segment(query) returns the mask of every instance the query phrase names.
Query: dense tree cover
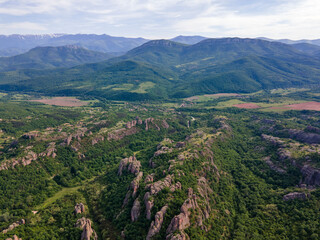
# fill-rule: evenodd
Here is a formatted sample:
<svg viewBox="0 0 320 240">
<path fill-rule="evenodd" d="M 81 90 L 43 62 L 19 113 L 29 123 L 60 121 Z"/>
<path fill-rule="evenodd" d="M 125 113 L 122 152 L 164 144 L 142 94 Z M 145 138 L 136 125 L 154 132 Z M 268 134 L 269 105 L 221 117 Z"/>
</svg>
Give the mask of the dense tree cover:
<svg viewBox="0 0 320 240">
<path fill-rule="evenodd" d="M 187 157 L 182 165 L 178 164 L 173 170 L 175 181 L 181 183 L 181 189 L 171 192 L 167 187 L 154 196 L 154 206 L 152 210 L 152 221 L 156 212 L 168 203 L 168 208 L 160 233 L 153 239 L 165 239 L 166 229 L 173 217 L 180 213 L 180 207 L 188 197 L 188 188 L 192 188 L 197 192 L 198 176 L 205 176 L 212 191 L 209 202 L 211 207 L 210 217 L 203 222 L 205 228 L 196 227 L 196 218 L 191 217 L 191 226 L 185 230 L 191 239 L 319 239 L 319 215 L 320 193 L 318 189 L 308 190 L 310 197 L 305 201 L 297 200 L 283 201 L 283 197 L 286 193 L 305 190 L 296 187 L 302 178 L 300 171 L 295 166 L 290 166 L 288 161 L 280 162 L 277 154 L 278 148 L 261 139 L 261 134 L 272 134 L 284 140 L 289 136 L 281 133 L 287 129 L 298 129 L 303 130 L 308 126 L 320 127 L 317 112 L 308 111 L 266 112 L 228 108 L 222 109 L 204 108 L 201 104 L 168 112 L 165 104 L 157 103 L 123 104 L 119 102 L 112 103 L 103 101 L 85 111 L 81 108 L 69 112 L 63 108 L 47 107 L 36 104 L 8 103 L 17 107 L 17 114 L 12 114 L 3 104 L 3 120 L 1 127 L 6 136 L 16 136 L 17 144 L 3 150 L 2 159 L 23 155 L 21 147 L 35 145 L 34 151 L 41 152 L 46 148 L 47 142 L 42 143 L 35 140 L 28 140 L 20 138 L 24 131 L 38 130 L 59 125 L 66 122 L 75 123 L 82 117 L 88 122 L 87 127 L 96 135 L 122 127 L 138 115 L 143 119 L 150 117 L 161 120 L 166 119 L 170 126 L 168 129 L 161 127 L 160 132 L 153 126 L 147 132 L 144 125 L 137 125 L 138 132 L 118 140 L 103 140 L 92 146 L 90 135 L 83 138 L 81 144 L 85 157 L 81 158 L 72 148 L 72 144 L 67 146 L 62 139 L 57 141 L 56 158 L 46 157 L 37 160 L 26 166 L 18 166 L 13 169 L 0 171 L 0 231 L 21 218 L 26 219 L 26 225 L 20 226 L 4 235 L 0 233 L 0 240 L 16 234 L 23 239 L 79 239 L 81 231 L 73 226 L 81 216 L 89 217 L 93 222 L 93 226 L 101 239 L 118 239 L 124 230 L 127 239 L 145 239 L 151 222 L 145 218 L 145 207 L 142 200 L 148 185 L 141 180 L 137 195 L 141 203 L 141 214 L 137 222 L 131 222 L 130 213 L 134 198 L 130 198 L 127 205 L 122 207 L 129 185 L 135 176 L 125 171 L 121 177 L 117 175 L 120 159 L 134 155 L 141 163 L 144 177 L 153 172 L 155 181 L 163 179 L 166 175 L 172 159 L 178 159 L 181 152 L 196 153 L 199 158 Z M 170 138 L 175 143 L 166 143 L 173 151 L 153 157 L 157 168 L 150 167 L 150 160 L 164 138 Z M 206 141 L 211 138 L 210 149 L 213 153 L 213 161 L 218 170 L 204 168 L 209 159 L 200 153 L 207 148 Z M 286 173 L 276 173 L 263 160 L 267 155 L 275 163 L 287 164 Z M 25 127 L 11 132 L 4 130 L 17 119 L 25 123 Z M 73 214 L 75 203 L 84 202 L 87 213 L 77 216 Z M 224 99 L 210 101 L 204 104 L 211 107 Z M 181 149 L 174 146 L 178 142 L 186 142 L 186 147 Z M 315 162 L 319 161 L 319 154 L 312 154 L 310 159 Z M 26 123 L 24 119 L 32 114 L 31 121 Z M 262 96 L 255 101 L 268 101 Z M 147 108 L 148 111 L 142 110 L 131 110 Z M 40 211 L 33 215 L 34 210 Z M 88 115 L 95 115 L 91 119 Z"/>
</svg>

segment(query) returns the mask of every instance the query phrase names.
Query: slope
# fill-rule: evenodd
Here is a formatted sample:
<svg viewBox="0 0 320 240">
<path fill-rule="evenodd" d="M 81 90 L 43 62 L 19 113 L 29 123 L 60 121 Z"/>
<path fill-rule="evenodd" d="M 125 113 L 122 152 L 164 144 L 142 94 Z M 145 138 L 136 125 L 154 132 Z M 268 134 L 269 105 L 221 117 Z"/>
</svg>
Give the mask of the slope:
<svg viewBox="0 0 320 240">
<path fill-rule="evenodd" d="M 47 68 L 66 67 L 70 67 L 86 63 L 98 62 L 109 59 L 112 55 L 104 53 L 96 52 L 75 46 L 71 46 L 51 47 L 37 47 L 23 54 L 11 57 L 6 57 L 0 58 L 0 71 L 12 71 L 20 69 L 42 69 Z"/>
</svg>

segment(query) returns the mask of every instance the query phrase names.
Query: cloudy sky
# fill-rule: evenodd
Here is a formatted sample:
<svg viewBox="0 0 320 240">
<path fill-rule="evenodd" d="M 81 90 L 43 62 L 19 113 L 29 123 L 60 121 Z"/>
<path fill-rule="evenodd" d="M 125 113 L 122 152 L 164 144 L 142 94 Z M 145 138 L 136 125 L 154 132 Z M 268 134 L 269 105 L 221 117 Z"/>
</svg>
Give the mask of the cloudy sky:
<svg viewBox="0 0 320 240">
<path fill-rule="evenodd" d="M 0 34 L 16 34 L 73 33 L 87 33 L 106 34 L 117 36 L 155 38 L 169 38 L 179 35 L 201 35 L 209 37 L 226 37 L 230 36 L 247 37 L 260 37 L 302 39 L 309 39 L 320 38 L 320 0 L 315 0 L 0 0 Z"/>
</svg>

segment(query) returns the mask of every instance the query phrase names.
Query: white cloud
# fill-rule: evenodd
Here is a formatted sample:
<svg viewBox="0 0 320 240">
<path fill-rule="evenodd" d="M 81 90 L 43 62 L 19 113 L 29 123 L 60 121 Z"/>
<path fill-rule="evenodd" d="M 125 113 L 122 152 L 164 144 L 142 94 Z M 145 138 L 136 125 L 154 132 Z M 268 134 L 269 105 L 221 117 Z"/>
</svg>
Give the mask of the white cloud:
<svg viewBox="0 0 320 240">
<path fill-rule="evenodd" d="M 220 36 L 235 36 L 248 37 L 265 36 L 275 38 L 319 38 L 318 31 L 320 27 L 320 1 L 316 0 L 258 0 L 251 3 L 245 0 L 197 0 L 193 1 L 189 0 L 86 0 L 56 0 L 52 1 L 38 0 L 0 0 L 0 15 L 11 15 L 9 23 L 21 21 L 21 24 L 36 22 L 35 26 L 41 27 L 40 23 L 50 26 L 49 30 L 57 32 L 91 32 L 100 33 L 142 36 L 168 37 L 170 35 L 188 34 L 192 35 L 199 34 L 215 37 Z"/>
<path fill-rule="evenodd" d="M 29 33 L 35 31 L 46 31 L 47 29 L 47 28 L 39 24 L 31 22 L 15 22 L 17 23 L 4 24 L 0 24 L 0 27 L 3 33 L 6 34 L 14 34 L 18 32 L 23 33 Z"/>
</svg>

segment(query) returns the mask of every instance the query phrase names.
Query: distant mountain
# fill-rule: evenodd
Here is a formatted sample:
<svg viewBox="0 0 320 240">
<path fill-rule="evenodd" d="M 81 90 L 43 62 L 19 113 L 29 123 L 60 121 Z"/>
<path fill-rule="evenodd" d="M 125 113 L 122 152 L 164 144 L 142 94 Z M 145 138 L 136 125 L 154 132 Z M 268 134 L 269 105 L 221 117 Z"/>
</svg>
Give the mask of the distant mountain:
<svg viewBox="0 0 320 240">
<path fill-rule="evenodd" d="M 180 43 L 192 45 L 197 43 L 208 38 L 201 36 L 184 36 L 180 35 L 180 36 L 175 37 L 169 40 Z"/>
<path fill-rule="evenodd" d="M 307 43 L 309 44 L 316 45 L 320 46 L 320 39 L 309 40 L 305 39 L 299 40 L 281 39 L 273 39 L 262 37 L 261 37 L 257 38 L 257 39 L 269 41 L 280 42 L 287 44 L 292 44 Z"/>
<path fill-rule="evenodd" d="M 26 53 L 19 55 L 11 57 L 4 57 L 0 58 L 0 71 L 12 71 L 22 69 L 44 69 L 62 67 L 71 67 L 82 64 L 89 63 L 98 62 L 109 59 L 113 56 L 106 53 L 102 53 L 89 50 L 76 46 L 72 46 L 49 47 L 37 47 L 32 49 Z"/>
<path fill-rule="evenodd" d="M 297 44 L 292 44 L 292 46 L 296 49 L 300 51 L 311 55 L 316 55 L 319 51 L 320 53 L 320 46 L 307 43 L 295 43 Z"/>
<path fill-rule="evenodd" d="M 104 52 L 112 53 L 113 52 L 117 53 L 119 52 L 124 53 L 131 49 L 136 47 L 148 41 L 147 39 L 139 38 L 135 38 L 115 37 L 103 34 L 104 35 L 88 34 L 55 34 L 33 35 L 20 35 L 16 34 L 14 35 L 0 35 L 0 56 L 12 56 L 18 54 L 24 53 L 33 48 L 40 46 L 54 46 L 75 45 L 86 48 L 90 50 Z"/>
<path fill-rule="evenodd" d="M 286 44 L 255 39 L 229 38 L 221 38 L 219 39 L 206 39 L 196 44 L 192 45 L 181 44 L 167 40 L 152 40 L 136 48 L 131 50 L 125 55 L 120 57 L 118 60 L 130 60 L 140 61 L 155 65 L 160 65 L 172 67 L 179 69 L 203 67 L 208 65 L 225 63 L 244 57 L 253 55 L 258 56 L 269 56 L 296 60 L 297 59 L 305 58 L 305 55 L 291 46 Z"/>
<path fill-rule="evenodd" d="M 123 56 L 114 58 L 103 62 L 82 65 L 67 69 L 44 70 L 40 71 L 32 70 L 25 70 L 10 72 L 4 72 L 0 74 L 0 89 L 8 91 L 24 91 L 38 92 L 50 95 L 83 95 L 98 96 L 109 99 L 133 100 L 150 99 L 180 98 L 200 94 L 206 94 L 224 92 L 248 93 L 266 89 L 307 86 L 320 83 L 320 60 L 295 48 L 291 45 L 275 42 L 256 39 L 223 38 L 221 39 L 206 39 L 194 45 L 188 45 L 166 40 L 153 40 L 131 50 Z"/>
</svg>

